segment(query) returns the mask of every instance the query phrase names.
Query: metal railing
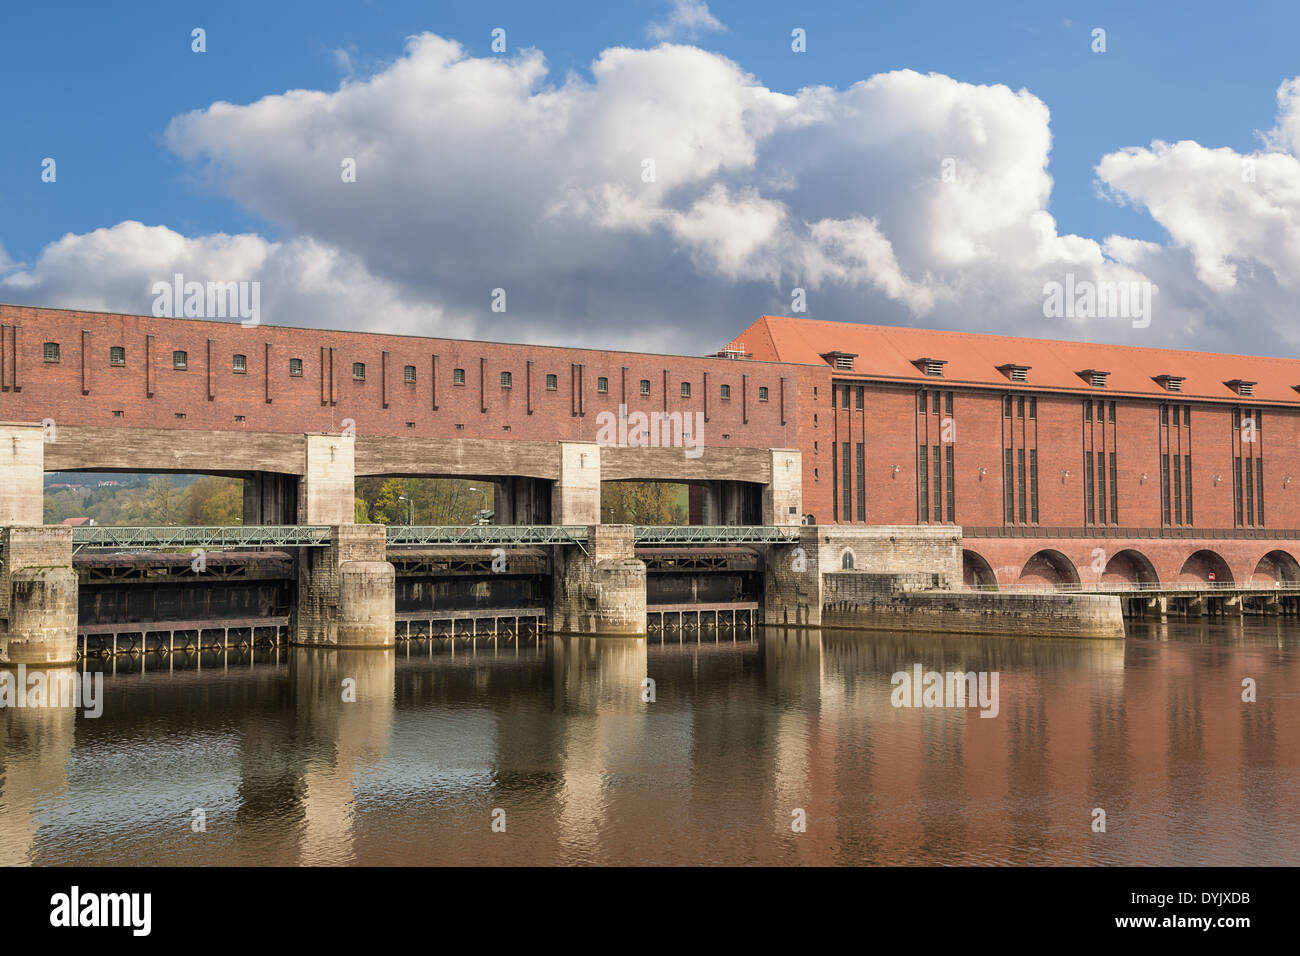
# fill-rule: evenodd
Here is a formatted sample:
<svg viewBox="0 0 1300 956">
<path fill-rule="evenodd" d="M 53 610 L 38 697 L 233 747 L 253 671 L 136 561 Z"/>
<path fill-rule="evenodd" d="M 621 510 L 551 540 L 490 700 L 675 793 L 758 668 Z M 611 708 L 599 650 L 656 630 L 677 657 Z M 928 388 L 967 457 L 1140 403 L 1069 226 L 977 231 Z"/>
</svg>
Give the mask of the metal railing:
<svg viewBox="0 0 1300 956">
<path fill-rule="evenodd" d="M 587 542 L 588 528 L 583 525 L 501 525 L 433 526 L 391 525 L 386 530 L 388 547 L 468 545 L 583 545 Z"/>
<path fill-rule="evenodd" d="M 638 526 L 634 529 L 635 543 L 639 545 L 727 543 L 732 544 L 787 543 L 799 540 L 800 526 Z"/>
<path fill-rule="evenodd" d="M 74 554 L 89 548 L 127 551 L 199 548 L 205 550 L 237 549 L 255 547 L 323 547 L 329 544 L 331 527 L 314 525 L 242 526 L 190 526 L 142 527 L 90 526 L 72 528 Z"/>
</svg>

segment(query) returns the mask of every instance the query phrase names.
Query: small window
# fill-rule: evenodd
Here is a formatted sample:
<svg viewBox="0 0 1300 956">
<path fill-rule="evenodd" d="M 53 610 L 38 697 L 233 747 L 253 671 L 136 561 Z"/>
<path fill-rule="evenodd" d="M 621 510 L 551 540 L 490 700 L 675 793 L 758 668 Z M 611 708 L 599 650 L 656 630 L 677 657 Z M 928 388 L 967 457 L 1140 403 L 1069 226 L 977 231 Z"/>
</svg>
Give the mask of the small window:
<svg viewBox="0 0 1300 956">
<path fill-rule="evenodd" d="M 187 352 L 178 350 L 173 352 L 173 369 L 187 369 Z"/>
<path fill-rule="evenodd" d="M 175 412 L 175 419 L 186 419 L 186 413 L 180 412 Z"/>
<path fill-rule="evenodd" d="M 60 358 L 60 347 L 58 342 L 45 342 L 43 348 L 44 360 L 47 362 L 59 362 Z"/>
<path fill-rule="evenodd" d="M 759 387 L 759 402 L 767 402 L 769 399 L 769 393 L 767 387 Z"/>
<path fill-rule="evenodd" d="M 550 391 L 554 391 L 558 390 L 558 376 L 555 374 L 546 374 L 546 389 Z"/>
<path fill-rule="evenodd" d="M 604 377 L 599 377 L 597 381 L 597 389 L 598 393 L 608 393 L 608 378 Z"/>
<path fill-rule="evenodd" d="M 360 362 L 355 362 L 352 366 L 352 376 L 354 380 L 363 381 L 365 380 L 366 374 L 365 364 Z"/>
<path fill-rule="evenodd" d="M 852 551 L 846 551 L 842 554 L 842 570 L 854 570 L 855 566 L 855 557 Z"/>
<path fill-rule="evenodd" d="M 466 381 L 466 376 L 464 368 L 457 368 L 453 370 L 453 384 L 457 386 L 464 386 Z"/>
<path fill-rule="evenodd" d="M 1036 397 L 1031 396 L 1029 400 L 1029 413 L 1028 417 L 1031 419 L 1036 419 L 1037 415 L 1037 408 Z"/>
<path fill-rule="evenodd" d="M 289 361 L 289 375 L 296 377 L 301 377 L 303 374 L 303 362 L 301 358 L 291 358 Z"/>
<path fill-rule="evenodd" d="M 120 418 L 124 417 L 124 410 L 113 410 L 112 414 L 114 418 Z"/>
<path fill-rule="evenodd" d="M 405 422 L 406 426 L 408 429 L 412 429 L 416 427 L 416 423 L 414 422 Z"/>
<path fill-rule="evenodd" d="M 640 380 L 640 394 L 647 397 L 650 393 L 650 380 Z"/>
<path fill-rule="evenodd" d="M 681 397 L 686 398 L 691 397 L 691 384 L 688 382 L 681 382 Z"/>
<path fill-rule="evenodd" d="M 124 347 L 112 347 L 110 350 L 110 366 L 125 366 L 125 351 Z"/>
<path fill-rule="evenodd" d="M 729 400 L 731 396 L 729 384 L 722 384 L 720 388 L 720 397 L 724 400 Z"/>
<path fill-rule="evenodd" d="M 404 368 L 404 383 L 413 384 L 416 382 L 416 367 L 412 365 L 406 365 Z"/>
<path fill-rule="evenodd" d="M 463 423 L 456 423 L 455 428 L 457 430 L 464 430 L 464 426 L 465 427 Z"/>
<path fill-rule="evenodd" d="M 236 415 L 233 420 L 237 423 L 241 423 L 245 422 L 245 415 Z"/>
<path fill-rule="evenodd" d="M 508 389 L 512 388 L 512 373 L 508 371 L 504 371 L 500 373 L 500 387 L 503 389 Z"/>
<path fill-rule="evenodd" d="M 860 410 L 864 408 L 864 394 L 865 390 L 863 386 L 857 386 L 855 392 L 855 408 Z M 951 414 L 951 407 L 948 412 Z M 950 392 L 948 396 L 952 396 Z"/>
<path fill-rule="evenodd" d="M 245 373 L 247 370 L 246 356 L 242 354 L 235 354 L 233 357 L 233 371 L 237 373 Z"/>
</svg>

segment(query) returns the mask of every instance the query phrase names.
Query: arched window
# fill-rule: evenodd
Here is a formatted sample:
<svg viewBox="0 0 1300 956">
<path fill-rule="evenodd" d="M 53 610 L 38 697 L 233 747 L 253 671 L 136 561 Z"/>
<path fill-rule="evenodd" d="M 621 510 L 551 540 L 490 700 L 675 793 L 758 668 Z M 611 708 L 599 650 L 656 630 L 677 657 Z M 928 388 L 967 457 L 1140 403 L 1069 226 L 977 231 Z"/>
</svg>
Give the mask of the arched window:
<svg viewBox="0 0 1300 956">
<path fill-rule="evenodd" d="M 852 552 L 847 549 L 842 556 L 842 570 L 853 570 L 855 567 L 855 558 Z"/>
</svg>

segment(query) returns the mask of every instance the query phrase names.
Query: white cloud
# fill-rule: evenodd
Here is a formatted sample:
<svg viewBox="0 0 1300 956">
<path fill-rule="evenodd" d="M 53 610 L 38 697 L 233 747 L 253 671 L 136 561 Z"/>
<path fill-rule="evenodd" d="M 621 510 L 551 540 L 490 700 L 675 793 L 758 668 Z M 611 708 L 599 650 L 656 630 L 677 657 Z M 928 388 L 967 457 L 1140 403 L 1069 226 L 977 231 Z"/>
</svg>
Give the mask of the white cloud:
<svg viewBox="0 0 1300 956">
<path fill-rule="evenodd" d="M 1031 92 L 903 70 L 874 76 L 841 90 L 813 86 L 790 94 L 771 91 L 726 57 L 684 45 L 605 50 L 586 79 L 573 74 L 553 83 L 540 52 L 476 59 L 452 41 L 426 34 L 409 40 L 404 56 L 328 91 L 293 90 L 246 105 L 219 103 L 174 119 L 166 133 L 168 146 L 286 241 L 274 243 L 255 235 L 187 237 L 131 222 L 52 243 L 32 267 L 0 266 L 0 292 L 38 302 L 148 311 L 141 299 L 159 273 L 191 272 L 263 279 L 267 321 L 685 352 L 713 350 L 762 311 L 785 312 L 794 286 L 805 288 L 814 317 L 1211 348 L 1267 350 L 1293 341 L 1293 302 L 1300 261 L 1300 85 L 1282 84 L 1277 125 L 1250 156 L 1188 142 L 1124 149 L 1101 158 L 1096 172 L 1102 195 L 1147 211 L 1170 235 L 1167 244 L 1061 234 L 1050 212 L 1050 111 Z M 1151 280 L 1160 287 L 1151 328 L 1136 331 L 1119 319 L 1068 324 L 1042 316 L 1042 287 L 1068 272 L 1083 280 Z M 506 288 L 509 312 L 490 312 L 491 290 Z M 344 159 L 356 160 L 357 182 L 342 182 Z"/>
<path fill-rule="evenodd" d="M 661 22 L 653 22 L 647 26 L 647 34 L 654 40 L 670 40 L 684 37 L 693 38 L 704 32 L 713 32 L 725 30 L 725 26 L 713 16 L 704 0 L 672 0 L 669 14 L 666 20 Z"/>
</svg>

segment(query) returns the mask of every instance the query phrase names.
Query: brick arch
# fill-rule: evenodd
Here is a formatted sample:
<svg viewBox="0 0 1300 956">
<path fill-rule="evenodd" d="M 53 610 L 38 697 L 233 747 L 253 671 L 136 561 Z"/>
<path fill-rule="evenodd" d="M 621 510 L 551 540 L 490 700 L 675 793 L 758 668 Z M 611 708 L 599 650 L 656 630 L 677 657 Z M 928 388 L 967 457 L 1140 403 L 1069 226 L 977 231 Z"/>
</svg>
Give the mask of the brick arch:
<svg viewBox="0 0 1300 956">
<path fill-rule="evenodd" d="M 1222 555 L 1216 551 L 1208 549 L 1201 549 L 1190 553 L 1183 562 L 1178 574 L 1177 580 L 1184 583 L 1209 582 L 1212 574 L 1214 583 L 1230 583 L 1235 580 L 1229 564 Z"/>
<path fill-rule="evenodd" d="M 1255 562 L 1253 570 L 1248 579 L 1248 583 L 1267 584 L 1278 582 L 1300 582 L 1300 562 L 1290 552 L 1280 549 L 1274 549 L 1264 554 Z"/>
<path fill-rule="evenodd" d="M 962 553 L 963 571 L 963 585 L 969 589 L 977 588 L 989 590 L 998 590 L 998 584 L 996 575 L 989 561 L 977 552 L 970 549 L 963 549 Z"/>
<path fill-rule="evenodd" d="M 1134 583 L 1158 583 L 1160 579 L 1154 564 L 1145 554 L 1138 550 L 1129 548 L 1121 550 L 1110 556 L 1101 577 L 1103 583 L 1129 584 Z"/>
<path fill-rule="evenodd" d="M 1019 581 L 1028 584 L 1046 584 L 1053 585 L 1068 584 L 1077 585 L 1081 582 L 1078 570 L 1072 561 L 1063 553 L 1054 549 L 1043 549 L 1034 553 L 1021 569 Z"/>
</svg>

